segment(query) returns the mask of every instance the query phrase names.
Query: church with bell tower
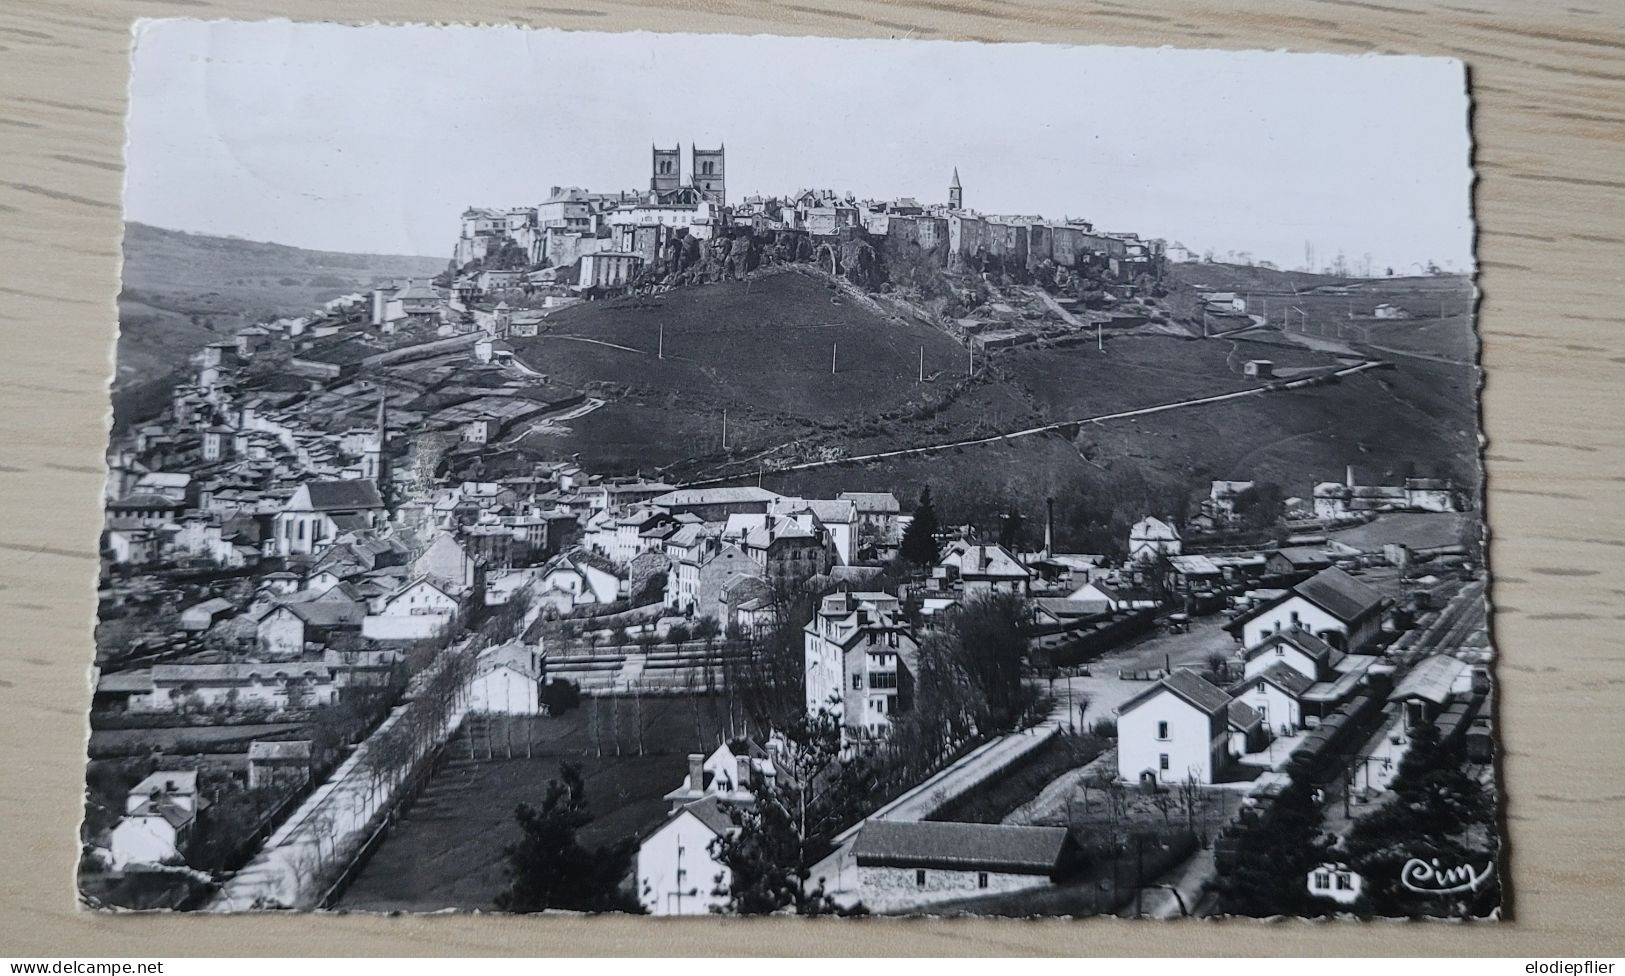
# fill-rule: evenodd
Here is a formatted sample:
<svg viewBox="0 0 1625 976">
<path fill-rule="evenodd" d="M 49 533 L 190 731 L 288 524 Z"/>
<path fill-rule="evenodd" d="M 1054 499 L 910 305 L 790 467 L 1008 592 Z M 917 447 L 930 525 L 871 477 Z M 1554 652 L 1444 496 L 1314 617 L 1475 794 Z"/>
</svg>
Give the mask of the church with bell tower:
<svg viewBox="0 0 1625 976">
<path fill-rule="evenodd" d="M 655 203 L 670 205 L 694 205 L 703 200 L 722 207 L 726 203 L 725 162 L 725 147 L 720 145 L 715 149 L 703 149 L 690 145 L 690 164 L 687 180 L 683 179 L 681 168 L 681 143 L 669 149 L 652 146 L 650 195 Z"/>
</svg>

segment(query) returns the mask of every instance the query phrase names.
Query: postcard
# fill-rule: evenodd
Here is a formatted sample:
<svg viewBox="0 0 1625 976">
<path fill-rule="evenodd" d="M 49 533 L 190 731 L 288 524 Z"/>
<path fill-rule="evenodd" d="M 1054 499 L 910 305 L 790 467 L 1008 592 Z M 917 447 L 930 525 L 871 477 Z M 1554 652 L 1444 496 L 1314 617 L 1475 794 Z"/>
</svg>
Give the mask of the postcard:
<svg viewBox="0 0 1625 976">
<path fill-rule="evenodd" d="M 1481 468 L 1468 97 L 1463 65 L 1438 58 L 319 23 L 154 20 L 137 24 L 128 122 L 124 255 L 79 886 L 83 906 L 108 910 L 1210 917 L 1500 917 L 1504 888 Z"/>
</svg>

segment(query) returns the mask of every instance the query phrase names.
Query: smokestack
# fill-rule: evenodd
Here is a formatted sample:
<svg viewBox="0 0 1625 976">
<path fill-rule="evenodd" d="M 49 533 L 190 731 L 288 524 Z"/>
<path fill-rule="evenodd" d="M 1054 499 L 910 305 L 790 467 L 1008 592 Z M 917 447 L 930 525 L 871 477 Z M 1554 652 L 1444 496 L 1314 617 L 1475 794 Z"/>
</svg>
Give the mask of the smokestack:
<svg viewBox="0 0 1625 976">
<path fill-rule="evenodd" d="M 1053 555 L 1054 502 L 1053 497 L 1047 497 L 1046 502 L 1047 516 L 1044 537 L 1043 554 L 1046 559 Z"/>
<path fill-rule="evenodd" d="M 697 793 L 703 792 L 704 786 L 703 766 L 704 756 L 700 754 L 688 754 L 689 772 L 689 787 L 692 792 Z"/>
</svg>

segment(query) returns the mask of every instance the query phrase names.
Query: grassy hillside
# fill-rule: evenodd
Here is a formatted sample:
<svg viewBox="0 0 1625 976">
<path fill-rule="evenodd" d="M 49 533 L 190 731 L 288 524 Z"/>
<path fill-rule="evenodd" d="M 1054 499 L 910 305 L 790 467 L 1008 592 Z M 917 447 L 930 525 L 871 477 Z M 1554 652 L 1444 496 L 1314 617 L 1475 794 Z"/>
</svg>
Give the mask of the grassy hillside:
<svg viewBox="0 0 1625 976">
<path fill-rule="evenodd" d="M 1169 266 L 1170 306 L 1190 318 L 1197 291 L 1233 291 L 1249 299 L 1250 313 L 1266 315 L 1277 327 L 1289 317 L 1294 331 L 1306 328 L 1302 320 L 1306 318 L 1308 334 L 1376 346 L 1379 352 L 1397 350 L 1469 363 L 1476 360 L 1477 343 L 1473 317 L 1474 287 L 1466 275 L 1446 275 L 1360 279 L 1223 264 L 1190 263 Z M 1411 313 L 1409 319 L 1375 320 L 1371 314 L 1378 304 L 1394 304 Z"/>
<path fill-rule="evenodd" d="M 585 303 L 550 316 L 548 334 L 512 340 L 519 358 L 555 382 L 606 394 L 613 401 L 589 416 L 571 422 L 568 434 L 537 436 L 529 446 L 547 452 L 582 453 L 584 460 L 613 468 L 653 468 L 721 452 L 722 412 L 728 411 L 729 449 L 736 457 L 822 432 L 849 436 L 882 423 L 883 414 L 936 410 L 958 396 L 957 381 L 967 364 L 967 351 L 938 329 L 915 322 L 901 323 L 887 318 L 809 274 L 789 273 L 675 290 L 653 298 L 627 298 Z M 927 382 L 918 382 L 922 349 Z M 665 357 L 657 356 L 663 326 Z"/>
<path fill-rule="evenodd" d="M 907 399 L 916 380 L 923 347 L 926 373 L 966 369 L 966 351 L 939 330 L 919 323 L 893 323 L 814 276 L 788 272 L 743 282 L 731 281 L 671 291 L 652 298 L 624 298 L 577 305 L 549 317 L 549 335 L 513 340 L 519 355 L 533 367 L 572 385 L 603 381 L 628 384 L 653 393 L 674 393 L 750 403 L 765 409 L 806 417 L 839 415 L 857 404 L 891 404 Z M 664 359 L 656 358 L 660 328 L 664 327 Z"/>
<path fill-rule="evenodd" d="M 1352 376 L 1334 384 L 1084 426 L 1072 437 L 1065 431 L 923 455 L 765 476 L 764 485 L 783 492 L 825 495 L 842 490 L 892 490 L 909 506 L 923 485 L 931 485 L 941 517 L 953 524 L 969 522 L 994 531 L 1002 514 L 1013 508 L 1026 515 L 1028 542 L 1037 544 L 1046 497 L 1056 499 L 1059 546 L 1103 552 L 1123 544 L 1129 524 L 1148 511 L 1176 515 L 1191 511 L 1214 479 L 1251 479 L 1279 483 L 1289 495 L 1306 496 L 1317 481 L 1341 479 L 1346 465 L 1353 464 L 1362 481 L 1388 483 L 1408 475 L 1446 475 L 1471 492 L 1481 479 L 1476 443 L 1475 375 L 1470 369 L 1427 362 L 1404 362 L 1398 369 Z"/>
<path fill-rule="evenodd" d="M 306 312 L 318 303 L 387 279 L 433 276 L 445 268 L 444 258 L 336 253 L 169 230 L 132 222 L 126 225 L 120 317 L 117 388 L 163 376 L 201 346 L 260 319 Z"/>
<path fill-rule="evenodd" d="M 1116 535 L 1131 512 L 1184 510 L 1215 479 L 1266 479 L 1299 496 L 1353 464 L 1372 481 L 1429 473 L 1477 484 L 1475 368 L 1442 360 L 1459 351 L 1462 325 L 1446 320 L 1385 324 L 1380 334 L 1421 347 L 1428 358 L 1388 356 L 1396 367 L 1326 385 L 929 454 L 774 474 L 775 465 L 952 441 L 1251 388 L 1242 368 L 1248 359 L 1270 359 L 1283 377 L 1349 364 L 1359 351 L 1332 341 L 1312 350 L 1278 334 L 1205 340 L 1164 335 L 1115 335 L 1106 344 L 1032 345 L 996 354 L 973 381 L 965 380 L 966 350 L 932 327 L 879 315 L 808 274 L 785 275 L 670 292 L 655 299 L 625 299 L 581 305 L 549 318 L 551 334 L 516 343 L 522 358 L 556 382 L 588 388 L 607 402 L 601 409 L 524 443 L 542 457 L 576 454 L 593 470 L 653 472 L 677 481 L 722 476 L 820 496 L 842 490 L 893 490 L 910 502 L 923 484 L 932 484 L 945 518 L 990 524 L 1012 506 L 1036 518 L 1046 497 L 1056 497 L 1063 545 L 1094 546 Z M 1458 294 L 1461 279 L 1384 280 L 1360 300 L 1420 304 L 1422 294 Z M 1258 287 L 1313 287 L 1318 276 L 1279 276 L 1244 268 Z M 923 346 L 929 383 L 917 383 L 918 357 Z M 840 344 L 836 374 L 829 373 L 830 344 Z M 728 411 L 728 449 L 722 447 L 722 410 Z M 663 323 L 666 359 L 654 356 Z"/>
</svg>

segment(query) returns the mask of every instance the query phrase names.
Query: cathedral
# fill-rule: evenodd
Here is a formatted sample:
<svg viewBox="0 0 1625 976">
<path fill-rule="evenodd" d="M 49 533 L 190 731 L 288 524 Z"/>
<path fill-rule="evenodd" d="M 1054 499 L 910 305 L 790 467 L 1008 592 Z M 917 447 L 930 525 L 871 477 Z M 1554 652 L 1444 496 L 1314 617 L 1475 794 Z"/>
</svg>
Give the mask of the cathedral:
<svg viewBox="0 0 1625 976">
<path fill-rule="evenodd" d="M 691 145 L 688 181 L 684 183 L 681 172 L 681 144 L 670 149 L 652 147 L 652 159 L 650 193 L 657 204 L 695 205 L 703 199 L 721 207 L 726 202 L 725 181 L 724 148 L 720 146 L 713 150 L 705 150 Z"/>
</svg>

